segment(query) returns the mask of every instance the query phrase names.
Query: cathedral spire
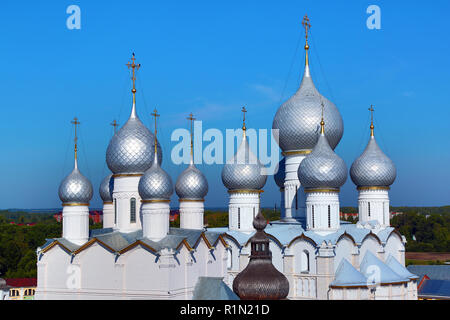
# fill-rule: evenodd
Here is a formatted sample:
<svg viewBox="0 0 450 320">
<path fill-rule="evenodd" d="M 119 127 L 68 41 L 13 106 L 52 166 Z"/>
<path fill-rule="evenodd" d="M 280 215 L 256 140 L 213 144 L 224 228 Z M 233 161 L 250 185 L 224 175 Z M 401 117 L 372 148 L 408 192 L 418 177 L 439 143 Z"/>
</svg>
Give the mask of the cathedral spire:
<svg viewBox="0 0 450 320">
<path fill-rule="evenodd" d="M 324 126 L 325 128 L 324 115 L 324 105 L 322 101 L 321 104 L 322 108 L 321 121 L 320 123 L 321 127 L 321 135 L 324 135 L 325 132 L 323 131 L 325 131 Z"/>
<path fill-rule="evenodd" d="M 73 117 L 75 118 L 70 122 L 74 125 L 74 152 L 75 168 L 78 168 L 77 161 L 77 154 L 78 150 L 77 145 L 78 140 L 77 133 L 77 127 L 80 123 L 77 117 Z"/>
<path fill-rule="evenodd" d="M 129 62 L 126 64 L 129 70 L 131 67 L 132 71 L 132 75 L 131 79 L 133 84 L 132 92 L 133 98 L 133 103 L 131 117 L 134 118 L 136 117 L 136 106 L 135 108 L 136 102 L 136 97 L 135 99 L 136 89 L 135 85 L 136 77 L 136 72 L 141 66 L 141 64 L 136 64 L 135 61 L 135 55 L 133 52 L 132 55 L 131 62 Z"/>
<path fill-rule="evenodd" d="M 309 48 L 308 39 L 309 31 L 311 27 L 311 24 L 309 23 L 309 19 L 307 15 L 305 15 L 303 19 L 302 24 L 305 30 L 305 53 L 306 51 L 305 60 L 305 66 L 307 73 L 308 76 L 309 74 L 309 54 L 308 56 Z"/>
<path fill-rule="evenodd" d="M 116 133 L 117 128 L 119 125 L 116 120 L 112 120 L 114 121 L 109 125 L 113 126 L 114 134 Z"/>
<path fill-rule="evenodd" d="M 371 133 L 371 137 L 374 137 L 374 131 L 373 116 L 374 108 L 372 107 L 374 107 L 372 104 L 368 110 L 371 112 L 371 123 L 370 127 Z"/>
<path fill-rule="evenodd" d="M 244 105 L 241 110 L 243 114 L 243 125 L 242 127 L 244 139 L 246 136 L 246 128 L 245 119 L 245 115 L 247 111 Z"/>
<path fill-rule="evenodd" d="M 194 114 L 190 113 L 189 117 L 186 119 L 190 121 L 190 164 L 192 165 L 194 163 L 193 158 L 193 121 L 196 120 L 193 116 L 193 115 Z"/>
<path fill-rule="evenodd" d="M 157 119 L 160 115 L 157 113 L 157 109 L 155 108 L 152 114 L 151 112 L 151 114 L 154 118 L 155 131 L 154 132 L 154 162 L 156 163 L 158 162 L 157 157 Z"/>
</svg>

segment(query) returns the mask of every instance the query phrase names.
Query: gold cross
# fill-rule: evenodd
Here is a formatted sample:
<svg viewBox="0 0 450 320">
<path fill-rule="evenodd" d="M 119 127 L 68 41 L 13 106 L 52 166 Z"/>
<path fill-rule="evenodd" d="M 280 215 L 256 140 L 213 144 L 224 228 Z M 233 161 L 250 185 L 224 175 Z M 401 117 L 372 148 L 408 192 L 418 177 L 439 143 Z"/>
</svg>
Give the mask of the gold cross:
<svg viewBox="0 0 450 320">
<path fill-rule="evenodd" d="M 109 125 L 113 126 L 114 130 L 114 135 L 116 132 L 116 127 L 120 125 L 115 121 L 117 120 L 113 120 L 113 122 Z"/>
<path fill-rule="evenodd" d="M 132 53 L 131 63 L 129 62 L 126 64 L 129 70 L 131 67 L 132 71 L 132 78 L 131 78 L 133 82 L 133 87 L 132 92 L 134 93 L 136 92 L 135 85 L 136 78 L 135 73 L 135 71 L 139 70 L 139 69 L 141 66 L 141 64 L 135 64 L 135 55 L 136 54 Z"/>
<path fill-rule="evenodd" d="M 190 134 L 191 142 L 190 140 L 191 146 L 190 144 L 191 150 L 190 150 L 191 152 L 191 158 L 193 155 L 193 121 L 196 120 L 193 116 L 193 115 L 191 112 L 188 118 L 187 118 L 190 122 Z"/>
<path fill-rule="evenodd" d="M 243 112 L 243 125 L 242 129 L 245 131 L 246 130 L 245 121 L 245 116 L 247 111 L 245 107 L 246 106 L 242 107 L 241 111 Z"/>
<path fill-rule="evenodd" d="M 371 121 L 373 124 L 373 116 L 374 108 L 372 107 L 374 107 L 372 104 L 368 110 L 371 112 Z"/>
<path fill-rule="evenodd" d="M 74 138 L 75 146 L 75 159 L 77 159 L 77 139 L 78 141 L 77 134 L 77 126 L 81 123 L 79 122 L 77 117 L 73 117 L 75 118 L 70 122 L 74 125 L 75 134 Z"/>
<path fill-rule="evenodd" d="M 155 154 L 156 156 L 157 148 L 157 117 L 161 116 L 157 113 L 157 109 L 155 108 L 153 112 L 153 113 L 150 114 L 154 117 L 155 123 L 155 131 L 154 135 L 155 137 L 154 142 Z"/>
<path fill-rule="evenodd" d="M 307 43 L 309 29 L 311 28 L 311 24 L 309 23 L 309 19 L 307 15 L 305 15 L 303 19 L 302 24 L 305 30 L 305 33 L 306 41 Z"/>
<path fill-rule="evenodd" d="M 373 109 L 374 106 L 372 104 L 368 110 L 371 112 L 371 123 L 370 127 L 371 131 L 371 137 L 375 136 L 374 135 L 374 131 L 373 118 L 374 107 Z"/>
</svg>

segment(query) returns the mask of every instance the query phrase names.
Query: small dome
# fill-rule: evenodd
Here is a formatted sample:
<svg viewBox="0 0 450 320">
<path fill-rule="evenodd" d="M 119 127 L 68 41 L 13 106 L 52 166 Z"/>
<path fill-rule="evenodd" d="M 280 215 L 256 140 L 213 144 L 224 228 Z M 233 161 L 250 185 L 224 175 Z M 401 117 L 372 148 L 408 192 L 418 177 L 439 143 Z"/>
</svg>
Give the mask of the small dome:
<svg viewBox="0 0 450 320">
<path fill-rule="evenodd" d="M 392 160 L 384 154 L 377 144 L 374 136 L 371 136 L 369 142 L 361 156 L 354 161 L 350 170 L 351 180 L 359 187 L 364 187 L 381 186 L 386 187 L 392 185 L 396 177 L 396 168 Z"/>
<path fill-rule="evenodd" d="M 170 177 L 160 166 L 158 161 L 154 160 L 152 165 L 144 174 L 141 178 L 139 182 L 138 188 L 139 194 L 143 200 L 170 200 L 170 198 L 173 193 L 173 186 L 172 181 Z"/>
<path fill-rule="evenodd" d="M 222 181 L 226 188 L 230 190 L 237 190 L 241 189 L 252 190 L 261 190 L 265 185 L 267 178 L 266 169 L 260 162 L 250 149 L 245 133 L 244 134 L 242 142 L 237 152 L 224 166 L 222 173 Z"/>
<path fill-rule="evenodd" d="M 93 188 L 91 183 L 86 177 L 82 175 L 75 163 L 75 167 L 73 170 L 61 183 L 59 189 L 59 197 L 63 203 L 76 203 L 87 204 L 91 200 L 93 193 Z"/>
<path fill-rule="evenodd" d="M 234 292 L 238 295 L 241 300 L 278 300 L 285 299 L 289 292 L 289 282 L 284 274 L 277 270 L 272 263 L 272 254 L 269 247 L 269 239 L 264 230 L 268 222 L 259 211 L 253 221 L 253 225 L 257 232 L 250 238 L 251 248 L 251 253 L 249 261 L 247 265 L 235 278 L 232 286 Z"/>
<path fill-rule="evenodd" d="M 180 175 L 177 180 L 175 188 L 177 194 L 180 199 L 200 200 L 204 198 L 208 192 L 208 183 L 203 173 L 199 170 L 191 163 Z"/>
<path fill-rule="evenodd" d="M 284 188 L 285 176 L 285 158 L 282 158 L 277 167 L 277 172 L 274 176 L 274 180 L 278 187 L 280 188 Z"/>
<path fill-rule="evenodd" d="M 114 187 L 114 181 L 113 174 L 110 174 L 104 178 L 100 185 L 99 191 L 101 199 L 105 202 L 111 202 L 113 201 L 113 197 L 112 195 Z"/>
<path fill-rule="evenodd" d="M 278 109 L 273 121 L 272 128 L 279 130 L 279 146 L 284 151 L 310 150 L 316 145 L 317 141 L 318 133 L 320 129 L 318 125 L 321 119 L 322 101 L 324 105 L 324 118 L 327 123 L 327 129 L 326 136 L 332 149 L 334 149 L 342 138 L 344 128 L 342 118 L 338 110 L 334 104 L 326 98 L 321 95 L 315 87 L 309 71 L 309 66 L 306 65 L 302 82 L 297 92 L 283 104 Z"/>
<path fill-rule="evenodd" d="M 298 171 L 298 177 L 302 186 L 306 188 L 340 188 L 345 182 L 347 178 L 347 168 L 345 163 L 331 148 L 324 134 L 320 134 L 316 145 L 312 151 L 300 164 Z"/>
<path fill-rule="evenodd" d="M 107 148 L 106 157 L 107 164 L 110 170 L 115 174 L 144 173 L 152 164 L 154 156 L 154 135 L 145 126 L 140 120 L 135 111 L 135 107 L 133 104 L 133 110 L 129 119 L 125 124 L 112 138 Z M 157 144 L 158 152 L 158 160 L 161 164 L 162 158 L 161 145 Z"/>
</svg>

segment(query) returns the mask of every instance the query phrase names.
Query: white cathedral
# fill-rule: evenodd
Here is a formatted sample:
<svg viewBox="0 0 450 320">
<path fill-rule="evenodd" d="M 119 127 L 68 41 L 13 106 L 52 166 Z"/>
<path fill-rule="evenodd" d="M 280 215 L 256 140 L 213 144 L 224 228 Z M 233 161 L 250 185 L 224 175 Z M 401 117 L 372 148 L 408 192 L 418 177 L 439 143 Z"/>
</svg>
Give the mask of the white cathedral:
<svg viewBox="0 0 450 320">
<path fill-rule="evenodd" d="M 76 138 L 74 170 L 60 183 L 59 194 L 63 208 L 63 230 L 61 238 L 50 239 L 37 250 L 38 281 L 35 299 L 192 299 L 199 279 L 205 277 L 223 280 L 231 289 L 235 276 L 248 265 L 250 250 L 249 240 L 255 232 L 252 222 L 260 209 L 260 200 L 267 177 L 264 167 L 250 149 L 244 120 L 242 141 L 234 157 L 228 160 L 222 171 L 222 180 L 229 193 L 229 227 L 205 229 L 204 224 L 204 198 L 208 192 L 208 183 L 205 177 L 194 165 L 191 135 L 191 162 L 178 178 L 174 187 L 171 178 L 163 169 L 161 145 L 157 142 L 156 124 L 154 134 L 140 121 L 136 109 L 135 73 L 139 67 L 133 55 L 131 63 L 133 85 L 131 114 L 128 120 L 112 138 L 106 152 L 107 165 L 112 172 L 101 182 L 100 193 L 103 202 L 103 229 L 89 230 L 89 203 L 93 194 L 92 183 L 78 170 Z M 389 190 L 396 177 L 396 169 L 393 163 L 379 148 L 375 139 L 373 121 L 368 146 L 350 167 L 350 176 L 358 190 L 359 221 L 355 224 L 340 221 L 339 189 L 347 180 L 348 170 L 343 160 L 333 151 L 343 136 L 343 122 L 337 107 L 318 92 L 311 78 L 308 57 L 308 39 L 306 35 L 306 58 L 303 79 L 297 92 L 279 107 L 273 121 L 273 129 L 278 129 L 278 141 L 284 157 L 274 178 L 280 189 L 281 203 L 281 220 L 270 222 L 264 230 L 269 238 L 273 264 L 289 281 L 289 299 L 348 299 L 367 300 L 390 299 L 417 300 L 417 277 L 405 268 L 405 238 L 390 225 Z M 170 199 L 174 189 L 179 198 L 180 228 L 169 228 Z M 306 17 L 304 24 L 307 33 L 309 25 Z M 155 109 L 155 124 L 158 115 Z"/>
</svg>

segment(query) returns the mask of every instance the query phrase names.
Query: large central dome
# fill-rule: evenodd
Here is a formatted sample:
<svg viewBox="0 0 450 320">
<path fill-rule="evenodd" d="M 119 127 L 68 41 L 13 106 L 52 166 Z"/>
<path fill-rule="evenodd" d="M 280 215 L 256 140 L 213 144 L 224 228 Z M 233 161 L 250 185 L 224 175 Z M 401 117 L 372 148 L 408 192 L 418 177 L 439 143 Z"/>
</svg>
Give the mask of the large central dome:
<svg viewBox="0 0 450 320">
<path fill-rule="evenodd" d="M 343 135 L 343 123 L 342 118 L 338 110 L 334 104 L 326 98 L 321 95 L 315 87 L 309 71 L 309 65 L 306 64 L 303 78 L 300 86 L 296 93 L 283 104 L 278 110 L 274 118 L 272 128 L 279 130 L 279 146 L 284 152 L 304 150 L 312 150 L 317 143 L 318 135 L 320 128 L 318 124 L 321 120 L 322 101 L 324 105 L 324 118 L 327 124 L 327 128 L 326 137 L 332 149 L 336 147 Z"/>
<path fill-rule="evenodd" d="M 106 154 L 107 165 L 114 174 L 141 174 L 151 167 L 154 156 L 154 135 L 145 126 L 140 120 L 136 113 L 134 104 L 130 118 L 120 130 L 114 135 L 109 144 Z M 162 154 L 160 145 L 157 143 L 158 153 L 158 162 L 162 163 Z"/>
</svg>

